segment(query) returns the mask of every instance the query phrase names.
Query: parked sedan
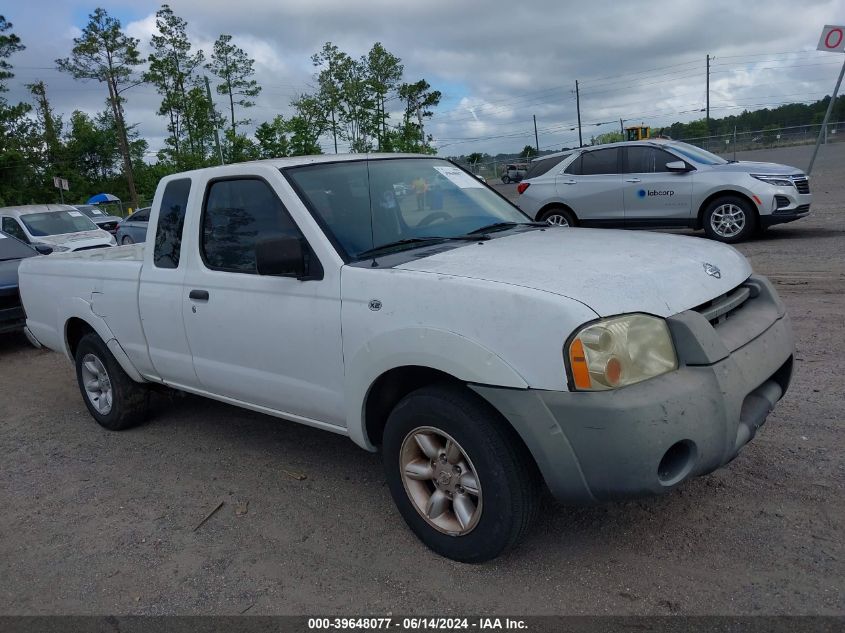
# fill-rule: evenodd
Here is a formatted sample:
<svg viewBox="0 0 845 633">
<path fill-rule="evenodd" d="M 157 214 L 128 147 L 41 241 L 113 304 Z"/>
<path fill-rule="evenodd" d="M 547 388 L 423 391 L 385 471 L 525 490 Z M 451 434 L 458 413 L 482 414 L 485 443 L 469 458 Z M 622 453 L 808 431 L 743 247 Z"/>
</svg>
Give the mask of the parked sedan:
<svg viewBox="0 0 845 633">
<path fill-rule="evenodd" d="M 25 316 L 20 297 L 18 285 L 18 266 L 21 260 L 38 255 L 38 251 L 30 246 L 7 234 L 0 231 L 0 334 L 22 330 L 25 324 Z"/>
<path fill-rule="evenodd" d="M 150 213 L 150 207 L 139 209 L 134 213 L 118 223 L 116 234 L 116 239 L 118 244 L 123 245 L 145 242 Z"/>
<path fill-rule="evenodd" d="M 0 208 L 0 229 L 37 249 L 46 246 L 55 251 L 76 251 L 108 247 L 116 245 L 114 236 L 98 227 L 95 223 L 80 211 L 71 205 L 51 204 L 49 205 L 28 205 Z"/>
<path fill-rule="evenodd" d="M 729 243 L 735 243 L 773 225 L 797 220 L 808 215 L 812 198 L 807 175 L 797 168 L 771 163 L 729 161 L 697 147 L 677 141 L 649 140 L 582 148 L 541 174 L 526 178 L 517 188 L 520 195 L 518 205 L 530 218 L 558 225 L 639 228 L 702 228 L 710 238 Z"/>
<path fill-rule="evenodd" d="M 84 204 L 72 205 L 96 223 L 98 227 L 114 235 L 117 229 L 117 225 L 121 220 L 121 218 L 107 213 L 95 205 Z"/>
</svg>

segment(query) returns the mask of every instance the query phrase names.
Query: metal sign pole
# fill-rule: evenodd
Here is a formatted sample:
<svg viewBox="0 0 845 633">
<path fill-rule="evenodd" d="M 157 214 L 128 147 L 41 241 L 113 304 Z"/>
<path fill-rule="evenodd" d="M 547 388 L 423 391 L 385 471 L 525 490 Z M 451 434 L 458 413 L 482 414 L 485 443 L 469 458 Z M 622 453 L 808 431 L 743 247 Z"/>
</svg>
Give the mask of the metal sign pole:
<svg viewBox="0 0 845 633">
<path fill-rule="evenodd" d="M 820 145 L 823 137 L 833 109 L 841 83 L 845 74 L 845 61 L 843 61 L 843 65 L 841 69 L 826 112 L 814 149 L 807 171 L 807 175 L 810 176 Z"/>
</svg>

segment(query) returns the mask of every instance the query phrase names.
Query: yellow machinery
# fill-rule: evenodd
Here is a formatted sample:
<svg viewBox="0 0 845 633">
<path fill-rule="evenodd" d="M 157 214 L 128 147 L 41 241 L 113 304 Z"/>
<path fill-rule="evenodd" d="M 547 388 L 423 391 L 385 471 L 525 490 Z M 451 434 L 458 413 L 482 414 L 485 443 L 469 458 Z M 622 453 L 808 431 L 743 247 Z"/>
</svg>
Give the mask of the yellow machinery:
<svg viewBox="0 0 845 633">
<path fill-rule="evenodd" d="M 650 138 L 651 134 L 651 129 L 647 126 L 634 126 L 625 128 L 626 138 L 627 141 L 636 141 Z"/>
</svg>

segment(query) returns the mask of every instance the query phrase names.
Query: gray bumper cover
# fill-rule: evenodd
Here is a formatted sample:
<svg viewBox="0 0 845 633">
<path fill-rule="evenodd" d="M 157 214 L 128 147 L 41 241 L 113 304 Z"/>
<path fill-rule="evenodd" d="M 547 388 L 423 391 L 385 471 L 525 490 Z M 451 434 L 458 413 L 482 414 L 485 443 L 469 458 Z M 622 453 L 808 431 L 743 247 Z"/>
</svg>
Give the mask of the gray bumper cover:
<svg viewBox="0 0 845 633">
<path fill-rule="evenodd" d="M 679 358 L 679 370 L 619 390 L 600 392 L 560 392 L 508 389 L 476 385 L 472 387 L 510 421 L 531 451 L 552 493 L 562 502 L 585 503 L 609 499 L 662 493 L 692 476 L 706 474 L 732 460 L 756 432 L 788 387 L 792 368 L 793 338 L 789 318 L 770 283 L 760 276 L 749 279 L 759 293 L 740 316 L 715 328 L 697 312 L 689 311 L 668 319 Z"/>
</svg>

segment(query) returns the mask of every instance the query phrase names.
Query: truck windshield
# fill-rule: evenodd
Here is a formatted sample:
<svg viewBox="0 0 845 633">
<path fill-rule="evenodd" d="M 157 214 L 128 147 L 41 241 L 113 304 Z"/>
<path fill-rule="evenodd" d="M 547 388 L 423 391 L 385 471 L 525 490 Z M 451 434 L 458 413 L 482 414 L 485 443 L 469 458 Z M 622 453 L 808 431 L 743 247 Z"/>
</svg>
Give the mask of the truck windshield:
<svg viewBox="0 0 845 633">
<path fill-rule="evenodd" d="M 96 230 L 97 226 L 88 218 L 79 211 L 55 211 L 23 215 L 19 218 L 32 236 L 38 237 Z"/>
<path fill-rule="evenodd" d="M 728 161 L 712 153 L 687 143 L 676 142 L 670 144 L 669 147 L 676 152 L 696 163 L 706 165 L 714 165 L 727 164 Z"/>
<path fill-rule="evenodd" d="M 349 161 L 287 168 L 284 173 L 298 191 L 317 220 L 349 257 L 354 259 L 382 246 L 402 242 L 397 248 L 410 248 L 431 242 L 414 238 L 454 238 L 467 235 L 485 226 L 502 223 L 529 224 L 529 218 L 474 177 L 444 160 L 420 158 Z"/>
</svg>

